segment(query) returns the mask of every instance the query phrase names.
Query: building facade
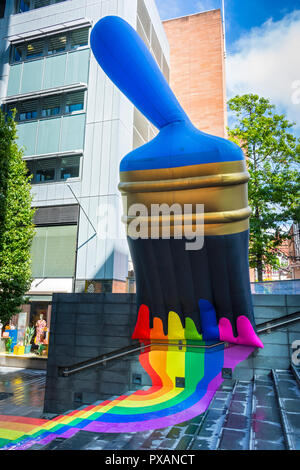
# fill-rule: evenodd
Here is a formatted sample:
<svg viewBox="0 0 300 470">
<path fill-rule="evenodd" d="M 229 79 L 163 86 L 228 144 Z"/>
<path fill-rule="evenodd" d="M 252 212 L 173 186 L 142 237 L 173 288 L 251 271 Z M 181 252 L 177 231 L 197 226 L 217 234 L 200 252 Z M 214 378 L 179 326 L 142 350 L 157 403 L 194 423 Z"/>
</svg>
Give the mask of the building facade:
<svg viewBox="0 0 300 470">
<path fill-rule="evenodd" d="M 170 84 L 181 104 L 196 127 L 202 131 L 222 137 L 226 137 L 227 115 L 225 69 L 225 56 L 224 37 L 221 10 L 212 10 L 191 15 L 164 21 L 164 26 L 170 47 Z"/>
<path fill-rule="evenodd" d="M 24 158 L 32 175 L 33 204 L 36 209 L 35 217 L 36 231 L 32 248 L 32 270 L 34 279 L 29 295 L 38 316 L 41 312 L 45 317 L 53 292 L 125 292 L 128 273 L 128 252 L 124 229 L 121 222 L 121 203 L 118 189 L 119 173 L 119 162 L 124 155 L 153 137 L 156 131 L 153 127 L 116 88 L 96 63 L 90 48 L 89 39 L 91 28 L 102 16 L 117 15 L 125 19 L 136 29 L 152 52 L 165 76 L 169 76 L 169 51 L 167 39 L 154 0 L 8 0 L 0 13 L 1 62 L 0 67 L 0 96 L 2 108 L 9 113 L 15 108 L 19 143 L 24 149 Z"/>
</svg>

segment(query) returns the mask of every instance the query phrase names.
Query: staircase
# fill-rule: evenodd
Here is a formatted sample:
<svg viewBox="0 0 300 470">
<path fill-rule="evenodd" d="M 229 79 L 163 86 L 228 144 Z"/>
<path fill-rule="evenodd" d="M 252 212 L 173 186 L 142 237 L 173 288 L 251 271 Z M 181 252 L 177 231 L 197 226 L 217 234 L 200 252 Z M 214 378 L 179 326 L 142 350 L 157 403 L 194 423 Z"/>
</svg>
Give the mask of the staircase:
<svg viewBox="0 0 300 470">
<path fill-rule="evenodd" d="M 187 422 L 159 430 L 131 433 L 116 433 L 112 434 L 92 432 L 80 429 L 80 423 L 69 438 L 66 434 L 67 424 L 71 418 L 93 419 L 92 415 L 103 402 L 98 402 L 92 405 L 84 406 L 78 410 L 66 413 L 42 424 L 43 432 L 34 429 L 29 436 L 19 442 L 11 442 L 9 449 L 52 450 L 157 450 L 163 449 L 174 450 L 269 450 L 300 449 L 300 389 L 297 380 L 297 369 L 289 370 L 272 370 L 271 375 L 257 375 L 251 382 L 235 381 L 224 381 L 205 413 Z M 27 418 L 23 418 L 21 422 L 26 423 Z"/>
</svg>

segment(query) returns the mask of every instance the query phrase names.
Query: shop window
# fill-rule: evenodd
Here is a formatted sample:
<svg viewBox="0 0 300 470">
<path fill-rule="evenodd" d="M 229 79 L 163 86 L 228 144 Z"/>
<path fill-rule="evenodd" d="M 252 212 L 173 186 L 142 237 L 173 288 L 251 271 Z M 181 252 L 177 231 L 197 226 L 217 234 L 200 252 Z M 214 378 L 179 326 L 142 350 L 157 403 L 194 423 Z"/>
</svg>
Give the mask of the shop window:
<svg viewBox="0 0 300 470">
<path fill-rule="evenodd" d="M 75 260 L 77 229 L 77 225 L 67 225 L 65 226 L 59 226 L 37 227 L 33 241 L 31 250 L 32 266 L 32 275 L 36 278 L 42 278 L 46 277 L 53 278 L 69 278 L 73 277 L 75 268 Z"/>
<path fill-rule="evenodd" d="M 30 348 L 32 352 L 41 356 L 46 356 L 47 358 L 48 352 L 49 337 L 50 317 L 51 316 L 48 302 L 32 302 L 31 304 L 29 320 L 29 326 L 34 328 L 34 334 L 31 341 L 31 346 Z"/>
</svg>

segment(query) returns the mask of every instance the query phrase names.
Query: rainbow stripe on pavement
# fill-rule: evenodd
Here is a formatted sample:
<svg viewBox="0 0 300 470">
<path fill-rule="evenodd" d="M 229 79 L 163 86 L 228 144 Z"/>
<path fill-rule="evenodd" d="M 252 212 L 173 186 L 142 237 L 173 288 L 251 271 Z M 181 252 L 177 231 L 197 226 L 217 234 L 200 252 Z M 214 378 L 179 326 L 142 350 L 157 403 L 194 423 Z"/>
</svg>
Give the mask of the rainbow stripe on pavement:
<svg viewBox="0 0 300 470">
<path fill-rule="evenodd" d="M 57 437 L 69 438 L 81 430 L 103 433 L 126 433 L 165 428 L 190 420 L 204 412 L 207 408 L 216 391 L 223 381 L 221 372 L 223 367 L 234 369 L 237 364 L 244 360 L 250 355 L 254 348 L 249 346 L 237 345 L 226 347 L 222 344 L 211 349 L 197 349 L 192 346 L 196 344 L 205 344 L 200 338 L 187 344 L 183 339 L 181 349 L 169 343 L 168 336 L 163 335 L 162 323 L 160 319 L 154 318 L 153 328 L 148 328 L 148 337 L 151 342 L 151 336 L 158 334 L 165 342 L 165 346 L 152 344 L 150 348 L 140 354 L 139 361 L 152 380 L 152 386 L 147 390 L 140 390 L 128 395 L 123 395 L 113 400 L 107 400 L 97 405 L 91 405 L 82 410 L 76 410 L 49 421 L 7 416 L 0 416 L 0 447 L 8 450 L 12 449 L 25 450 L 35 444 L 46 445 Z M 174 341 L 174 335 L 180 338 L 184 338 L 185 333 L 179 318 L 174 312 L 170 312 L 169 321 L 169 335 Z M 185 388 L 178 388 L 176 381 L 176 377 L 185 378 Z M 147 323 L 147 319 L 144 315 L 143 322 L 144 328 Z M 194 328 L 190 323 L 189 328 Z"/>
</svg>

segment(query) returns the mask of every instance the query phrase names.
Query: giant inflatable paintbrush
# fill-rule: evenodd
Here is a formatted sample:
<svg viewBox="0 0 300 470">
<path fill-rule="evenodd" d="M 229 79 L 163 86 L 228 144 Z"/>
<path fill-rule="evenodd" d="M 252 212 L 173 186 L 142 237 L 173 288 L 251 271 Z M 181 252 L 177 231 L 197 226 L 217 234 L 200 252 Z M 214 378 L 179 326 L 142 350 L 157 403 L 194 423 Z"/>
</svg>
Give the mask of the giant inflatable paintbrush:
<svg viewBox="0 0 300 470">
<path fill-rule="evenodd" d="M 115 84 L 160 131 L 154 139 L 125 156 L 121 163 L 119 189 L 126 198 L 125 222 L 130 225 L 136 217 L 131 210 L 134 204 L 142 204 L 148 212 L 143 214 L 147 230 L 154 221 L 159 226 L 154 237 L 142 230 L 140 237 L 128 234 L 128 241 L 134 265 L 137 287 L 138 318 L 133 338 L 172 339 L 219 341 L 263 347 L 256 333 L 250 288 L 248 258 L 249 210 L 247 196 L 248 175 L 243 154 L 238 146 L 227 140 L 203 133 L 195 128 L 180 105 L 152 56 L 141 39 L 131 26 L 119 17 L 111 16 L 102 19 L 96 24 L 91 33 L 91 46 L 98 63 Z M 172 214 L 169 240 L 163 235 L 164 215 L 153 216 L 151 208 L 159 203 L 182 208 L 182 213 Z M 187 249 L 187 243 L 200 222 L 197 213 L 197 204 L 204 204 L 204 243 L 201 249 Z M 193 209 L 184 217 L 184 205 Z M 178 237 L 178 231 L 184 226 L 183 238 Z"/>
</svg>

